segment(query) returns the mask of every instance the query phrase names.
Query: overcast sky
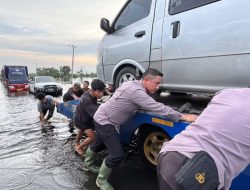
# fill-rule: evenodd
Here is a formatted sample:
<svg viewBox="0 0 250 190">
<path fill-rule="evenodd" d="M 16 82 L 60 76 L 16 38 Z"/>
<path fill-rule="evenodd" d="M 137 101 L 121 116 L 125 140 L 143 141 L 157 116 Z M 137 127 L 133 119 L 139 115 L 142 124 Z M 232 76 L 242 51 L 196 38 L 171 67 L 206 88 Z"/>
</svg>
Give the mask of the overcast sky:
<svg viewBox="0 0 250 190">
<path fill-rule="evenodd" d="M 81 67 L 88 72 L 95 72 L 96 60 L 96 53 L 99 41 L 105 33 L 99 28 L 100 19 L 104 17 L 112 21 L 126 0 L 39 0 L 0 0 L 0 66 L 7 65 L 23 65 L 28 66 L 30 72 L 35 72 L 35 67 L 53 67 L 58 68 L 65 65 L 71 66 L 72 54 L 72 47 L 69 47 L 68 44 L 76 45 L 75 53 L 74 72 L 79 71 Z"/>
</svg>

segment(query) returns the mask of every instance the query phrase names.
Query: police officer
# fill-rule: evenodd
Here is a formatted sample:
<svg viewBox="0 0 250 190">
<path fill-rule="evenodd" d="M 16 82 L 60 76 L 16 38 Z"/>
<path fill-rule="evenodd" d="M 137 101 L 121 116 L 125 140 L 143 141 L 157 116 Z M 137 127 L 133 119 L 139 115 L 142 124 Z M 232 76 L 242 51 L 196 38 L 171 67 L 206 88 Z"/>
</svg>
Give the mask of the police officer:
<svg viewBox="0 0 250 190">
<path fill-rule="evenodd" d="M 101 166 L 96 182 L 97 186 L 102 190 L 114 190 L 107 180 L 113 168 L 119 166 L 122 160 L 123 152 L 118 133 L 119 131 L 119 126 L 134 115 L 136 111 L 143 109 L 161 115 L 165 115 L 174 121 L 182 120 L 191 121 L 195 121 L 196 116 L 189 114 L 182 114 L 163 104 L 155 101 L 148 93 L 153 93 L 157 91 L 163 75 L 162 73 L 155 69 L 150 68 L 142 75 L 142 80 L 125 82 L 121 87 L 117 89 L 111 98 L 105 103 L 100 106 L 94 116 L 95 124 L 95 128 L 97 133 L 94 141 L 87 150 L 85 157 L 85 161 L 83 165 L 83 169 L 89 171 L 96 171 L 96 168 L 93 164 L 96 153 L 103 149 L 104 145 L 107 149 L 108 153 Z"/>
</svg>

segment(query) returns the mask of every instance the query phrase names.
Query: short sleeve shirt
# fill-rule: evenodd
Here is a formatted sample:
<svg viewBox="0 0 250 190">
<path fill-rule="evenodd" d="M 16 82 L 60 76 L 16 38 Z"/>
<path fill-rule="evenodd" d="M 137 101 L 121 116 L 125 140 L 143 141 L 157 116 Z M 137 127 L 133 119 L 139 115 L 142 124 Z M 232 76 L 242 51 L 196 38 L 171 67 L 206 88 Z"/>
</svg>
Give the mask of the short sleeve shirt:
<svg viewBox="0 0 250 190">
<path fill-rule="evenodd" d="M 53 97 L 49 95 L 46 95 L 45 98 L 46 101 L 44 102 L 39 101 L 38 104 L 38 112 L 43 112 L 43 110 L 48 110 L 53 108 L 54 106 Z"/>
</svg>

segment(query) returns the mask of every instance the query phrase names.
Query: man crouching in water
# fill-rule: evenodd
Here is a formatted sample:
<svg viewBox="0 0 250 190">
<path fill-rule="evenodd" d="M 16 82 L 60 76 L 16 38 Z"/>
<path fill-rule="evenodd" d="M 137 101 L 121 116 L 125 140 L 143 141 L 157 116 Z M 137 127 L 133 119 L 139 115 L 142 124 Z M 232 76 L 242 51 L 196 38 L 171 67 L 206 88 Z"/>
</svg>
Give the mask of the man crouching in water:
<svg viewBox="0 0 250 190">
<path fill-rule="evenodd" d="M 39 117 L 41 124 L 42 127 L 44 127 L 44 124 L 48 122 L 49 119 L 53 117 L 53 114 L 55 109 L 55 105 L 58 104 L 58 100 L 57 102 L 53 97 L 49 95 L 45 95 L 45 93 L 43 92 L 39 92 L 36 97 L 37 97 L 38 101 L 39 99 L 38 106 L 38 112 L 40 113 Z M 48 111 L 48 115 L 46 119 L 45 120 L 45 116 L 47 113 Z"/>
</svg>

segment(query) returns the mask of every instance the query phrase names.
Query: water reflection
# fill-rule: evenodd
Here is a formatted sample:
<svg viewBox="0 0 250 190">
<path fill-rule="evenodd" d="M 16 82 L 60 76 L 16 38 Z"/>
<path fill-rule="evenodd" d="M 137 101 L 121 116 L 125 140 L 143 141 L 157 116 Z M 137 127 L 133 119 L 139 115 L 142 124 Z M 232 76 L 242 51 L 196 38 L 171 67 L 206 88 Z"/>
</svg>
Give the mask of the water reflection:
<svg viewBox="0 0 250 190">
<path fill-rule="evenodd" d="M 29 95 L 29 92 L 24 91 L 26 92 L 19 91 L 21 92 L 8 92 L 8 96 L 11 97 L 25 96 Z"/>
<path fill-rule="evenodd" d="M 80 170 L 83 163 L 83 158 L 75 154 L 74 147 L 75 131 L 69 128 L 69 120 L 56 112 L 51 120 L 53 127 L 42 130 L 39 123 L 37 108 L 37 101 L 33 94 L 25 93 L 8 93 L 0 83 L 0 175 L 0 190 L 14 190 L 19 189 L 32 190 L 36 189 L 40 190 L 72 190 L 97 190 L 95 183 L 96 175 Z M 152 190 L 157 189 L 156 176 L 147 173 L 141 163 L 141 159 L 135 159 L 123 164 L 113 172 L 110 180 L 118 190 L 130 190 L 137 189 Z M 64 85 L 64 93 L 72 85 Z M 96 163 L 100 165 L 102 160 L 102 154 Z M 56 97 L 60 102 L 63 97 Z"/>
<path fill-rule="evenodd" d="M 0 108 L 1 112 L 0 117 L 0 171 L 1 169 L 0 183 L 1 189 L 69 189 L 84 189 L 84 182 L 88 180 L 81 170 L 82 158 L 77 157 L 72 149 L 74 136 L 69 130 L 68 125 L 68 119 L 61 115 L 55 112 L 54 116 L 52 120 L 52 125 L 44 130 L 41 129 L 39 119 L 38 121 L 37 102 L 33 94 L 25 93 L 8 93 L 6 89 L 0 84 Z M 69 138 L 68 143 L 64 142 Z M 60 100 L 61 96 L 56 98 Z"/>
</svg>

